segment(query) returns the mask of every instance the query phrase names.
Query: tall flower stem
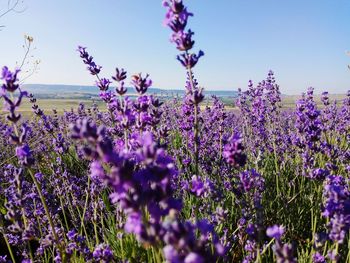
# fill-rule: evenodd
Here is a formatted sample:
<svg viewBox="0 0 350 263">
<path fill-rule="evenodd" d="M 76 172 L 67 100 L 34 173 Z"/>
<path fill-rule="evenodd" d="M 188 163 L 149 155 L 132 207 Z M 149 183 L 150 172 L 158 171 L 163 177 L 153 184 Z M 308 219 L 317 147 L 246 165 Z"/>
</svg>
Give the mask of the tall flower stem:
<svg viewBox="0 0 350 263">
<path fill-rule="evenodd" d="M 128 149 L 128 129 L 124 128 L 123 130 L 124 134 L 124 147 L 127 151 Z M 121 107 L 126 107 L 126 102 L 122 95 L 119 95 L 119 99 Z"/>
<path fill-rule="evenodd" d="M 96 200 L 94 201 L 95 205 L 94 203 L 93 219 L 94 230 L 95 236 L 95 240 L 97 246 L 99 243 L 98 231 L 97 226 L 97 202 Z"/>
<path fill-rule="evenodd" d="M 199 163 L 198 165 L 199 159 L 199 147 L 198 142 L 199 136 L 198 123 L 198 106 L 199 105 L 195 104 L 194 115 L 195 119 L 194 120 L 194 142 L 195 160 L 195 174 L 198 175 L 199 173 Z"/>
<path fill-rule="evenodd" d="M 90 245 L 89 239 L 87 233 L 84 222 L 85 221 L 85 217 L 88 206 L 88 202 L 90 197 L 89 193 L 91 192 L 87 191 L 86 192 L 86 197 L 82 216 L 80 217 L 81 221 L 80 230 L 80 234 L 82 234 L 83 230 L 86 236 L 86 239 L 89 245 Z M 90 185 L 91 181 L 90 176 L 88 178 L 87 185 L 87 189 L 90 189 Z"/>
<path fill-rule="evenodd" d="M 3 233 L 3 237 L 7 247 L 12 261 L 15 262 L 16 262 L 14 257 L 12 249 L 10 244 L 4 231 Z M 1 223 L 3 222 L 2 221 L 0 217 Z M 2 226 L 2 224 L 0 225 Z"/>
<path fill-rule="evenodd" d="M 195 173 L 197 176 L 199 172 L 199 163 L 198 165 L 199 159 L 199 140 L 198 142 L 199 136 L 198 117 L 198 108 L 199 106 L 196 102 L 194 105 L 194 149 Z M 193 77 L 193 73 L 191 68 L 189 65 L 187 68 L 189 79 L 192 91 L 193 92 L 195 88 Z M 186 53 L 188 54 L 187 50 Z"/>
</svg>

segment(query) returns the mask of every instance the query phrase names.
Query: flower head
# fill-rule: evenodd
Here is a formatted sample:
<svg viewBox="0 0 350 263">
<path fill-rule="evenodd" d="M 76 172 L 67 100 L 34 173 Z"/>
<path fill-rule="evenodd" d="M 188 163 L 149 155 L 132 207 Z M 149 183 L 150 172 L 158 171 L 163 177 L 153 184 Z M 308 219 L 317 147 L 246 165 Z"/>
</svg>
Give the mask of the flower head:
<svg viewBox="0 0 350 263">
<path fill-rule="evenodd" d="M 274 238 L 279 240 L 283 235 L 285 231 L 285 228 L 283 226 L 275 225 L 271 227 L 268 227 L 266 231 L 267 236 L 271 237 L 269 238 Z"/>
<path fill-rule="evenodd" d="M 247 158 L 245 153 L 244 152 L 244 148 L 242 144 L 243 139 L 239 133 L 235 133 L 229 140 L 229 143 L 225 145 L 223 153 L 223 157 L 225 158 L 228 163 L 235 167 L 238 167 L 243 166 L 246 164 L 246 160 Z"/>
<path fill-rule="evenodd" d="M 135 75 L 132 76 L 132 80 L 131 82 L 134 86 L 137 92 L 141 95 L 143 95 L 152 84 L 152 80 L 148 78 L 149 76 L 148 74 L 144 77 L 143 78 L 140 72 L 139 74 Z"/>
<path fill-rule="evenodd" d="M 7 66 L 5 66 L 2 68 L 1 79 L 5 82 L 2 86 L 2 89 L 8 91 L 8 92 L 12 92 L 16 91 L 19 87 L 17 75 L 20 71 L 21 70 L 17 69 L 13 72 L 10 71 Z"/>
</svg>

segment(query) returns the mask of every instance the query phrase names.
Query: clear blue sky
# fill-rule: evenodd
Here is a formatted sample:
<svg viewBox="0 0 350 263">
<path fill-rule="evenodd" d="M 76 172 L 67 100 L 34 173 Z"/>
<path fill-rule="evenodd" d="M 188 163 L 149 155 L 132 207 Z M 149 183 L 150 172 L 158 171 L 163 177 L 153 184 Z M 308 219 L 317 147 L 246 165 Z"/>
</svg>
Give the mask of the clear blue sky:
<svg viewBox="0 0 350 263">
<path fill-rule="evenodd" d="M 265 77 L 269 69 L 273 70 L 284 94 L 299 94 L 309 86 L 314 86 L 319 93 L 326 89 L 332 93 L 343 93 L 350 89 L 350 72 L 347 68 L 350 58 L 345 53 L 350 47 L 350 0 L 344 0 L 203 0 L 187 0 L 186 3 L 195 15 L 189 22 L 190 28 L 195 31 L 195 50 L 202 49 L 206 54 L 194 70 L 202 85 L 207 89 L 227 89 L 246 88 L 249 79 L 257 82 Z M 110 76 L 114 71 L 115 66 L 127 68 L 128 73 L 149 72 L 157 88 L 182 88 L 185 80 L 184 71 L 175 58 L 177 51 L 169 41 L 170 31 L 162 25 L 165 11 L 159 0 L 24 0 L 26 11 L 19 14 L 10 14 L 0 20 L 7 27 L 0 32 L 0 64 L 13 66 L 23 55 L 22 45 L 24 33 L 33 35 L 37 49 L 33 54 L 42 61 L 39 72 L 26 82 L 31 83 L 80 84 L 92 85 L 94 79 L 85 69 L 76 51 L 78 44 L 87 46 L 97 62 L 103 66 L 103 75 Z M 8 0 L 0 0 L 3 4 Z"/>
</svg>

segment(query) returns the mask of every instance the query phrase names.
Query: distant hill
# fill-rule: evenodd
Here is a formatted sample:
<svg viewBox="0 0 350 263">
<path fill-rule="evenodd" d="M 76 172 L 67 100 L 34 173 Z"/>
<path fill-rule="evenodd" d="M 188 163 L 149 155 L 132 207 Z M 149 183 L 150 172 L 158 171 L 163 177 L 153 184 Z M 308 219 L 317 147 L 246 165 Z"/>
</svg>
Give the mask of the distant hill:
<svg viewBox="0 0 350 263">
<path fill-rule="evenodd" d="M 99 93 L 99 89 L 97 87 L 93 86 L 67 85 L 52 84 L 25 84 L 24 87 L 26 91 L 33 93 L 36 97 L 41 98 L 54 98 L 58 99 L 60 98 L 64 99 L 68 98 L 85 99 L 94 98 L 98 97 Z M 184 95 L 184 89 L 169 89 L 150 88 L 148 91 L 149 94 L 155 94 L 159 96 L 166 97 L 170 98 Z M 212 97 L 210 96 L 215 95 L 218 97 L 223 97 L 228 98 L 233 97 L 237 97 L 237 91 L 233 90 L 205 90 L 205 94 L 207 98 Z M 128 88 L 128 95 L 131 96 L 135 95 L 135 91 L 134 88 Z"/>
</svg>

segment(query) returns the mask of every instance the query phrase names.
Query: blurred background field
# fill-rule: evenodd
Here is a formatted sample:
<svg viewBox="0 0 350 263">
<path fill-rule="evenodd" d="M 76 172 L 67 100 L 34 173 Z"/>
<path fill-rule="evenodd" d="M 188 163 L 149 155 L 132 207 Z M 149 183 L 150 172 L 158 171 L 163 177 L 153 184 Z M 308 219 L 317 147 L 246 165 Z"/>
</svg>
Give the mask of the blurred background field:
<svg viewBox="0 0 350 263">
<path fill-rule="evenodd" d="M 302 97 L 300 96 L 302 95 L 283 95 L 282 98 L 283 107 L 286 108 L 295 108 L 295 102 Z M 332 102 L 335 100 L 338 104 L 342 102 L 346 97 L 346 94 L 330 94 L 329 97 Z M 317 104 L 317 106 L 322 108 L 323 107 L 323 103 L 321 101 L 321 95 L 315 95 L 315 101 Z"/>
<path fill-rule="evenodd" d="M 41 109 L 43 109 L 46 114 L 52 114 L 52 109 L 56 109 L 61 115 L 65 110 L 70 111 L 71 109 L 76 110 L 81 102 L 87 107 L 91 107 L 95 102 L 102 112 L 105 110 L 105 104 L 98 98 L 93 97 L 89 98 L 83 98 L 79 96 L 68 93 L 66 94 L 62 93 L 61 96 L 63 98 L 53 98 L 49 96 L 37 96 L 38 98 L 37 103 Z M 283 108 L 288 109 L 294 109 L 296 101 L 301 98 L 301 95 L 283 95 L 282 98 L 282 102 Z M 235 108 L 234 103 L 236 96 L 218 96 L 224 103 L 228 110 L 234 110 Z M 26 116 L 31 116 L 32 114 L 31 104 L 29 102 L 23 103 L 19 111 Z M 347 96 L 344 94 L 335 94 L 330 96 L 331 101 L 336 100 L 339 104 Z M 202 109 L 207 105 L 211 106 L 212 102 L 211 97 L 207 96 L 204 104 L 203 102 Z M 318 106 L 322 108 L 321 97 L 320 95 L 315 95 L 315 101 L 317 102 Z M 168 100 L 176 97 L 163 97 L 163 100 Z M 5 113 L 1 110 L 1 116 Z"/>
<path fill-rule="evenodd" d="M 25 84 L 24 87 L 28 92 L 33 93 L 37 99 L 37 103 L 42 110 L 47 114 L 52 114 L 52 109 L 56 109 L 59 113 L 63 113 L 64 110 L 69 111 L 72 109 L 76 110 L 81 102 L 87 107 L 91 107 L 94 102 L 103 112 L 105 109 L 105 105 L 99 97 L 99 89 L 94 86 L 61 85 L 59 85 Z M 203 108 L 213 103 L 212 96 L 215 95 L 223 102 L 228 110 L 232 110 L 235 109 L 234 103 L 238 95 L 237 90 L 218 90 L 214 91 L 210 90 L 205 90 L 205 102 L 200 106 Z M 168 100 L 177 99 L 180 101 L 184 94 L 184 90 L 150 88 L 149 92 L 164 101 Z M 282 106 L 286 109 L 295 108 L 295 102 L 302 97 L 300 95 L 286 95 L 282 94 Z M 32 113 L 31 105 L 28 100 L 24 100 L 29 103 L 23 103 L 20 110 L 24 115 L 31 115 Z M 330 100 L 332 101 L 336 100 L 339 104 L 346 96 L 345 94 L 330 94 Z M 137 96 L 133 89 L 129 87 L 127 95 L 133 99 Z M 320 95 L 315 95 L 315 100 L 320 108 L 322 106 Z M 5 114 L 1 110 L 1 115 Z"/>
</svg>

